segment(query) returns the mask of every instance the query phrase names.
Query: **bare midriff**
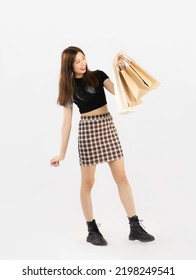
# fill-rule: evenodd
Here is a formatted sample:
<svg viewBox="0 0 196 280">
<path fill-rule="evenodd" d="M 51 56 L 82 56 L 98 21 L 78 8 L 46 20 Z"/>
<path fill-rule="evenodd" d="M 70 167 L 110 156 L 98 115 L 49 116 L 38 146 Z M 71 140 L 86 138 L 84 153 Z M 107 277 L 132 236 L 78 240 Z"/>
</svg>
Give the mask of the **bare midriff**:
<svg viewBox="0 0 196 280">
<path fill-rule="evenodd" d="M 90 116 L 104 114 L 109 112 L 107 106 L 108 105 L 105 105 L 99 108 L 86 113 L 81 114 L 81 116 Z"/>
</svg>

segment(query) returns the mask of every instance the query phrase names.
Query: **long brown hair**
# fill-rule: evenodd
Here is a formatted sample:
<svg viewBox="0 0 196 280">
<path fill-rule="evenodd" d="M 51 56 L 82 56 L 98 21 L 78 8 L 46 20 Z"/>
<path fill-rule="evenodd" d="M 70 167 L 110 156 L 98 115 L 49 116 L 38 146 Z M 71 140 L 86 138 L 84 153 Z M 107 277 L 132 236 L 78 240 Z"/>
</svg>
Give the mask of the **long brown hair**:
<svg viewBox="0 0 196 280">
<path fill-rule="evenodd" d="M 74 46 L 70 46 L 63 51 L 61 57 L 61 67 L 59 83 L 59 93 L 58 97 L 57 102 L 60 105 L 65 106 L 73 101 L 74 86 L 73 65 L 76 56 L 78 52 L 80 52 L 84 55 L 85 55 L 83 51 L 79 48 Z M 94 76 L 93 72 L 89 70 L 87 66 L 86 67 L 86 71 L 83 76 L 83 85 L 86 87 L 94 87 L 98 86 L 98 81 L 96 77 Z"/>
</svg>

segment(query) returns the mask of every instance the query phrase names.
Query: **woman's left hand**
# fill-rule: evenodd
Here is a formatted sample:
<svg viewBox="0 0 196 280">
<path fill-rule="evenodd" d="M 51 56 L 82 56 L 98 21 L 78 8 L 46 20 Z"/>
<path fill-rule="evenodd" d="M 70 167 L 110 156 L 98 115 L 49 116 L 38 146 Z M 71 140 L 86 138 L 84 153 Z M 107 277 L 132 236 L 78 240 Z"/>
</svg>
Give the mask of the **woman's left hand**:
<svg viewBox="0 0 196 280">
<path fill-rule="evenodd" d="M 123 61 L 124 57 L 124 53 L 122 51 L 118 53 L 117 53 L 113 61 L 113 66 L 116 67 L 120 65 Z"/>
</svg>

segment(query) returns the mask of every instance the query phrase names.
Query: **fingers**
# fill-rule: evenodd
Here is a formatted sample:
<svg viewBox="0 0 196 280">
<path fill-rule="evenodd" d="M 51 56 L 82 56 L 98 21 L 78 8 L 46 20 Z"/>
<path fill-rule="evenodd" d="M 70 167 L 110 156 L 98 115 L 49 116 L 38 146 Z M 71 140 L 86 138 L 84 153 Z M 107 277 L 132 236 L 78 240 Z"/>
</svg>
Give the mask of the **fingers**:
<svg viewBox="0 0 196 280">
<path fill-rule="evenodd" d="M 50 163 L 51 166 L 58 167 L 60 164 L 58 159 L 55 158 L 51 160 Z"/>
<path fill-rule="evenodd" d="M 125 55 L 123 51 L 121 51 L 117 53 L 117 57 L 120 59 L 123 59 Z"/>
<path fill-rule="evenodd" d="M 56 162 L 52 164 L 52 166 L 57 167 L 60 165 L 59 162 Z"/>
<path fill-rule="evenodd" d="M 122 53 L 118 53 L 115 57 L 113 61 L 113 65 L 115 66 L 119 66 L 123 61 L 124 55 L 123 57 Z"/>
<path fill-rule="evenodd" d="M 51 166 L 56 167 L 58 167 L 60 165 L 59 162 L 53 162 L 52 161 Z"/>
<path fill-rule="evenodd" d="M 121 60 L 121 63 L 124 58 L 124 56 L 125 56 L 123 51 L 120 52 L 118 52 L 115 57 L 114 60 L 115 61 L 120 62 Z"/>
</svg>

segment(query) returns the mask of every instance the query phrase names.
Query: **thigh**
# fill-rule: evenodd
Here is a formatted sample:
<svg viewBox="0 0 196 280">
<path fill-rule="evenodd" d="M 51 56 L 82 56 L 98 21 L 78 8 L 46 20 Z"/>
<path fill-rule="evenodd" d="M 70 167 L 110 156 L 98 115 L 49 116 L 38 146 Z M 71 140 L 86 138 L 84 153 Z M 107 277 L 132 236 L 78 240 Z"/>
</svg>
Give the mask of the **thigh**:
<svg viewBox="0 0 196 280">
<path fill-rule="evenodd" d="M 81 179 L 82 183 L 93 183 L 94 181 L 95 173 L 96 169 L 96 165 L 84 166 L 82 164 L 81 169 Z"/>
<path fill-rule="evenodd" d="M 122 180 L 126 180 L 126 177 L 124 163 L 124 158 L 120 158 L 120 159 L 114 161 L 108 162 L 110 168 L 114 179 L 117 182 Z"/>
</svg>

